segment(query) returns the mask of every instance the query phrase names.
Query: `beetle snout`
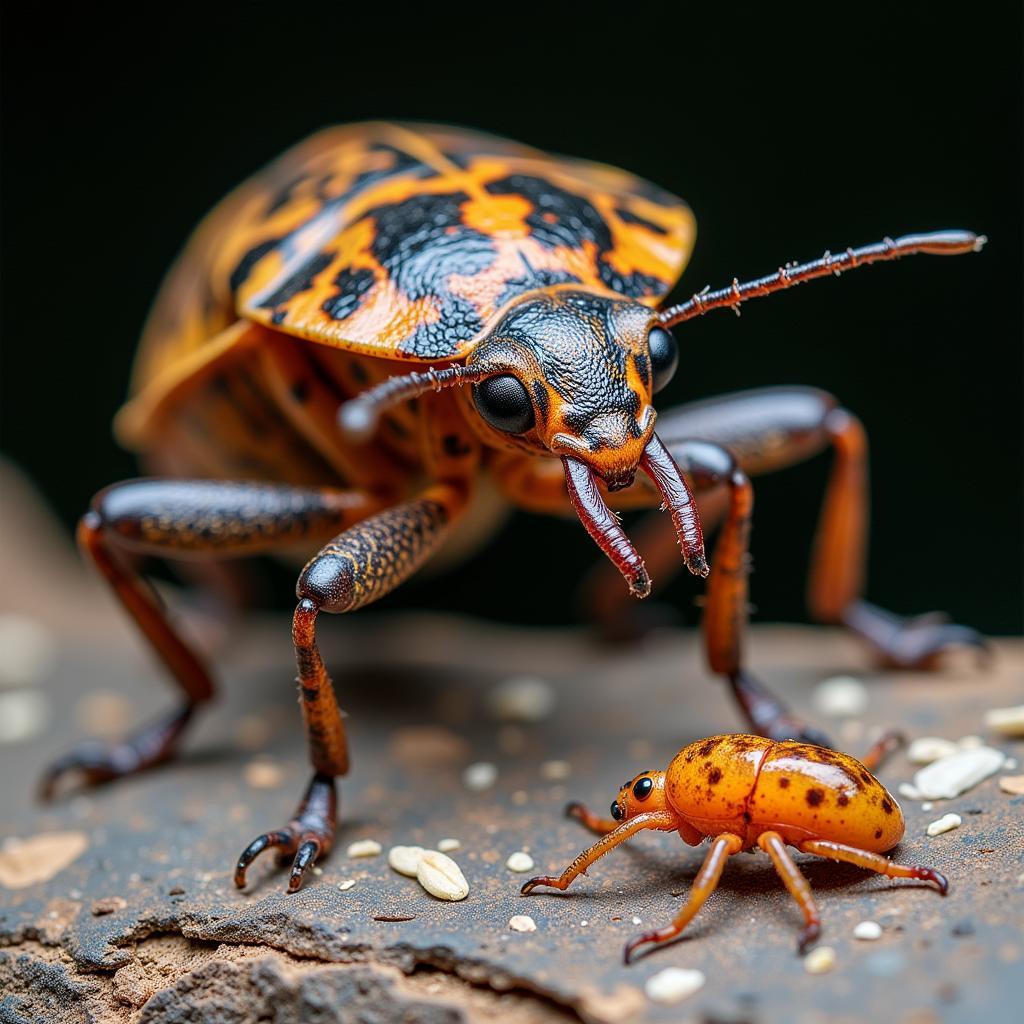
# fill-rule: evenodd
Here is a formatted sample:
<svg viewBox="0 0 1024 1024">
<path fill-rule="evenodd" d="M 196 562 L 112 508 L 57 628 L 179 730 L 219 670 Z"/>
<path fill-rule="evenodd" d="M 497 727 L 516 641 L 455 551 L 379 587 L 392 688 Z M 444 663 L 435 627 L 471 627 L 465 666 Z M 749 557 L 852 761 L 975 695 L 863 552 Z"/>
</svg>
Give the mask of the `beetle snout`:
<svg viewBox="0 0 1024 1024">
<path fill-rule="evenodd" d="M 632 484 L 645 449 L 653 433 L 656 415 L 652 406 L 646 404 L 639 416 L 620 410 L 603 412 L 592 417 L 580 431 L 572 433 L 562 431 L 554 434 L 549 443 L 551 450 L 557 454 L 574 456 L 587 464 L 606 484 L 611 491 L 620 490 Z"/>
</svg>

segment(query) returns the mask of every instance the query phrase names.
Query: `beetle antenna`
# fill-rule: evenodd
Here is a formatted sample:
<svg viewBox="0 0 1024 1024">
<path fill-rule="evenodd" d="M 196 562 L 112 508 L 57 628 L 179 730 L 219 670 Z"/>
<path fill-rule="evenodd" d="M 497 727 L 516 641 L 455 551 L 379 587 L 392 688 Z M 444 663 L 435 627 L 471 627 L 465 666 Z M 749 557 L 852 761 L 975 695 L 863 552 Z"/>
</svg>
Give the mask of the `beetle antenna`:
<svg viewBox="0 0 1024 1024">
<path fill-rule="evenodd" d="M 469 366 L 463 365 L 454 365 L 441 371 L 431 367 L 425 372 L 417 372 L 391 377 L 344 403 L 338 413 L 338 422 L 343 432 L 350 441 L 358 443 L 367 441 L 376 431 L 380 415 L 386 408 L 419 396 L 431 390 L 438 391 L 451 386 L 477 382 L 497 372 L 495 367 L 484 365 Z"/>
<path fill-rule="evenodd" d="M 718 308 L 731 308 L 738 312 L 739 305 L 751 298 L 769 295 L 812 279 L 830 274 L 838 276 L 845 271 L 860 266 L 913 254 L 954 255 L 980 251 L 987 239 L 969 232 L 952 230 L 904 236 L 894 240 L 887 237 L 881 242 L 855 249 L 849 248 L 843 253 L 834 255 L 827 251 L 821 258 L 805 264 L 781 266 L 776 273 L 741 284 L 735 278 L 730 286 L 713 292 L 706 290 L 696 294 L 687 302 L 667 308 L 658 314 L 661 326 L 670 327 Z"/>
</svg>

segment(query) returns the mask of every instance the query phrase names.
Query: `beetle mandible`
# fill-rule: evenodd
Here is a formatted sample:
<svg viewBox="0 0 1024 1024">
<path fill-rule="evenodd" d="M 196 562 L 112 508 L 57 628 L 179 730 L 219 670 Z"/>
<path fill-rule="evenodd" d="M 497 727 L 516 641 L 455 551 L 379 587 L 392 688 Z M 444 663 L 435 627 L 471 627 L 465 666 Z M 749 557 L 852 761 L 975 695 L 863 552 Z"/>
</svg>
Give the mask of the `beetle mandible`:
<svg viewBox="0 0 1024 1024">
<path fill-rule="evenodd" d="M 625 783 L 611 806 L 612 819 L 604 819 L 578 804 L 569 804 L 567 812 L 603 837 L 580 855 L 558 876 L 538 876 L 527 881 L 520 891 L 525 896 L 541 885 L 564 890 L 600 857 L 644 829 L 678 832 L 685 843 L 695 846 L 710 837 L 710 848 L 693 883 L 688 901 L 669 926 L 639 934 L 624 947 L 625 963 L 643 946 L 665 944 L 679 936 L 717 886 L 728 857 L 756 846 L 769 855 L 779 875 L 805 917 L 797 948 L 801 953 L 820 935 L 820 916 L 810 886 L 785 847 L 856 865 L 887 876 L 930 881 L 944 896 L 948 890 L 947 878 L 931 867 L 896 864 L 881 855 L 898 844 L 904 833 L 904 818 L 896 800 L 869 771 L 890 745 L 886 736 L 862 762 L 848 755 L 810 744 L 792 741 L 778 742 L 754 735 L 736 734 L 711 737 L 686 746 L 663 771 L 646 771 Z"/>
<path fill-rule="evenodd" d="M 709 575 L 695 493 L 725 506 L 708 585 L 704 632 L 710 668 L 726 679 L 751 730 L 773 738 L 819 739 L 747 670 L 740 652 L 747 607 L 747 549 L 752 500 L 749 476 L 794 464 L 832 445 L 835 457 L 812 569 L 810 604 L 816 620 L 846 624 L 893 663 L 925 666 L 951 644 L 983 644 L 977 632 L 930 618 L 901 620 L 862 599 L 866 530 L 866 440 L 861 424 L 829 395 L 807 387 L 760 390 L 682 406 L 656 416 L 653 399 L 680 364 L 673 325 L 810 279 L 913 253 L 956 254 L 976 251 L 984 240 L 961 230 L 909 236 L 831 255 L 658 310 L 687 261 L 694 238 L 694 219 L 683 201 L 622 170 L 546 154 L 497 137 L 441 126 L 368 123 L 325 130 L 295 147 L 229 196 L 202 222 L 163 284 L 143 333 L 129 401 L 116 418 L 116 432 L 155 476 L 101 490 L 78 526 L 78 542 L 156 652 L 182 693 L 178 708 L 114 746 L 83 745 L 54 763 L 42 781 L 48 796 L 70 775 L 96 785 L 151 766 L 174 755 L 195 712 L 215 694 L 210 672 L 171 622 L 134 565 L 135 555 L 213 561 L 324 544 L 299 575 L 292 633 L 313 778 L 292 820 L 249 844 L 235 870 L 240 887 L 251 859 L 269 846 L 291 861 L 290 892 L 333 843 L 337 806 L 335 779 L 349 770 L 346 728 L 315 638 L 319 614 L 354 611 L 393 590 L 440 550 L 494 526 L 495 488 L 505 501 L 540 513 L 574 512 L 638 598 L 649 594 L 651 574 L 612 510 L 665 505 L 689 572 Z M 611 625 L 626 606 L 604 583 L 593 589 L 592 606 Z M 680 562 L 675 549 L 656 555 L 656 572 L 669 574 Z"/>
</svg>

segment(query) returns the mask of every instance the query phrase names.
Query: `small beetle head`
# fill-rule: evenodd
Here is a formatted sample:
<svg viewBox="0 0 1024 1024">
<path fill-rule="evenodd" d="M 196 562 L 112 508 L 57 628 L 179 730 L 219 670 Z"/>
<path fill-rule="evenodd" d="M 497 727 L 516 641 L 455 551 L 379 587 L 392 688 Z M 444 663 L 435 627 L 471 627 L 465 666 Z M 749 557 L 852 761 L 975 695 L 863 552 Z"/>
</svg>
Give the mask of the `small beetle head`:
<svg viewBox="0 0 1024 1024">
<path fill-rule="evenodd" d="M 665 773 L 661 771 L 646 771 L 623 784 L 616 798 L 611 805 L 610 811 L 612 818 L 618 821 L 624 821 L 640 813 L 665 810 L 667 806 L 665 792 Z"/>
</svg>

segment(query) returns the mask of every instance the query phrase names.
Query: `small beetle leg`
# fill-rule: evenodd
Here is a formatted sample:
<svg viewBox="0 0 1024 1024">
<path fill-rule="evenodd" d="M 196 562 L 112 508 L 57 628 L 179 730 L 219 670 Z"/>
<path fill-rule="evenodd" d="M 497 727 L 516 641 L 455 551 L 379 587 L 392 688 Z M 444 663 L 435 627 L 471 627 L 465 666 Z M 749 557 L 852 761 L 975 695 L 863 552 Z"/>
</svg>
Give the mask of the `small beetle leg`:
<svg viewBox="0 0 1024 1024">
<path fill-rule="evenodd" d="M 645 944 L 662 945 L 678 937 L 687 925 L 699 911 L 718 884 L 728 858 L 742 850 L 743 843 L 739 836 L 729 833 L 725 833 L 714 838 L 703 864 L 694 881 L 687 903 L 669 926 L 642 933 L 627 943 L 624 950 L 624 963 L 629 964 L 635 952 Z"/>
<path fill-rule="evenodd" d="M 761 834 L 758 838 L 758 845 L 771 859 L 778 874 L 800 908 L 806 922 L 798 940 L 798 951 L 802 954 L 810 944 L 816 940 L 820 933 L 820 915 L 809 883 L 787 851 L 785 842 L 777 832 L 769 831 Z"/>
<path fill-rule="evenodd" d="M 541 885 L 564 890 L 581 874 L 598 859 L 635 834 L 645 829 L 673 830 L 678 826 L 675 817 L 667 811 L 640 814 L 617 825 L 614 829 L 576 857 L 560 876 L 538 876 L 530 879 L 521 888 L 521 895 L 527 895 L 535 888 Z"/>
<path fill-rule="evenodd" d="M 868 751 L 860 760 L 863 765 L 873 772 L 893 753 L 907 741 L 904 734 L 898 730 L 887 730 L 875 742 Z"/>
<path fill-rule="evenodd" d="M 607 835 L 616 829 L 620 823 L 612 818 L 605 818 L 591 811 L 580 802 L 571 802 L 566 806 L 565 811 L 566 816 L 577 820 L 591 831 L 599 835 Z"/>
<path fill-rule="evenodd" d="M 934 868 L 918 865 L 900 865 L 879 854 L 870 852 L 835 842 L 822 840 L 808 840 L 799 844 L 798 848 L 803 852 L 838 861 L 849 863 L 890 877 L 911 878 L 928 881 L 934 884 L 940 894 L 946 895 L 948 891 L 948 879 Z"/>
</svg>

